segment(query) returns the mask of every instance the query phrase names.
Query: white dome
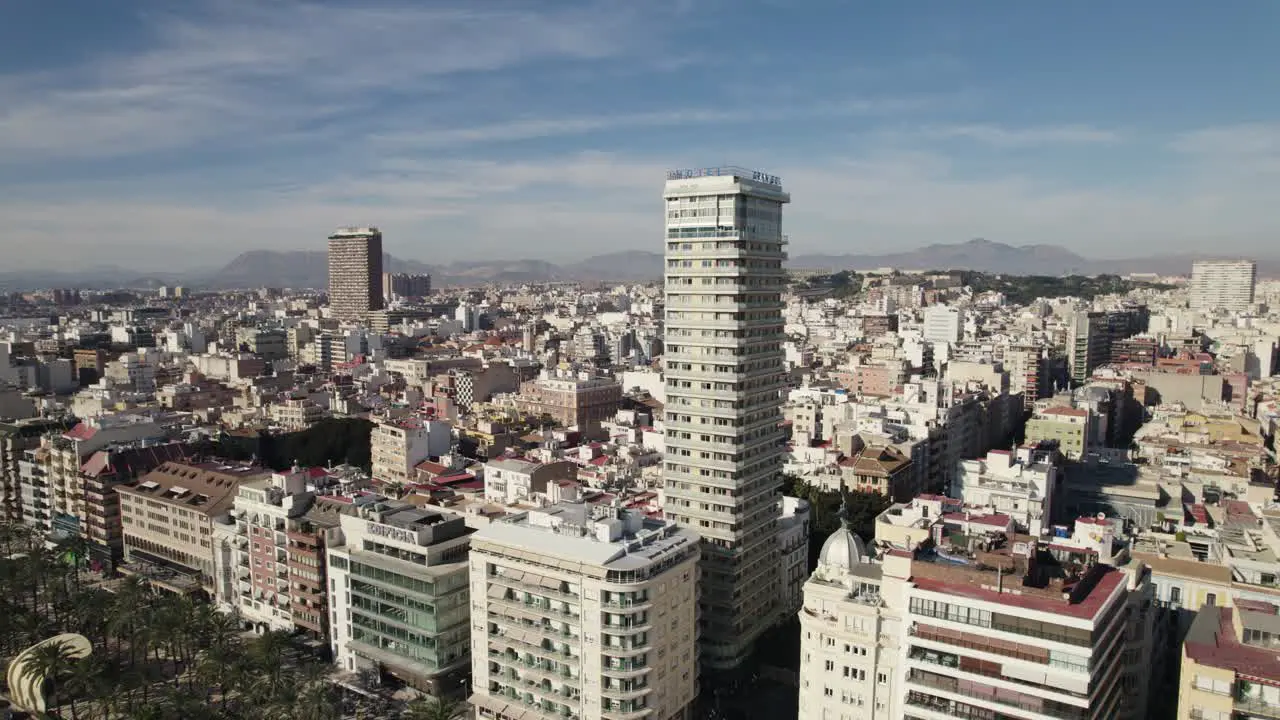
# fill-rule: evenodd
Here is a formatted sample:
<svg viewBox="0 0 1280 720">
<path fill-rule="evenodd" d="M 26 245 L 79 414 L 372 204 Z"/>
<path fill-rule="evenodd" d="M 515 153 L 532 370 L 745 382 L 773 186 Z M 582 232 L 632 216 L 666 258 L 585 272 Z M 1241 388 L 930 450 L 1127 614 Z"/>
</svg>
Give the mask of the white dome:
<svg viewBox="0 0 1280 720">
<path fill-rule="evenodd" d="M 865 545 L 859 536 L 850 530 L 846 524 L 833 533 L 823 544 L 819 557 L 819 566 L 831 569 L 842 569 L 847 570 L 855 567 L 860 564 L 867 555 Z"/>
</svg>

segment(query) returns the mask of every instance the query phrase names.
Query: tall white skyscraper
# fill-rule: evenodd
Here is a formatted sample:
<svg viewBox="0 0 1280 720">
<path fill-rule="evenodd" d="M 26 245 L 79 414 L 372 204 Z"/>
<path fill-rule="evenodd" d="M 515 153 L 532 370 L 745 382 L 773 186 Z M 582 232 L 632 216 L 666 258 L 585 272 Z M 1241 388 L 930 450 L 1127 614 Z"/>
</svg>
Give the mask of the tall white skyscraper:
<svg viewBox="0 0 1280 720">
<path fill-rule="evenodd" d="M 786 238 L 781 233 L 781 206 L 790 200 L 776 176 L 733 167 L 670 171 L 665 188 L 666 226 L 665 452 L 665 516 L 698 532 L 703 538 L 700 580 L 701 658 L 705 670 L 732 670 L 746 658 L 758 636 L 774 622 L 781 599 L 777 529 L 779 509 L 775 494 L 779 488 L 782 455 L 781 404 L 784 385 L 782 300 Z"/>
<path fill-rule="evenodd" d="M 1253 304 L 1256 279 L 1256 263 L 1250 260 L 1230 261 L 1197 261 L 1193 263 L 1190 292 L 1190 307 L 1194 310 L 1211 310 L 1219 308 L 1230 310 L 1246 310 Z"/>
</svg>

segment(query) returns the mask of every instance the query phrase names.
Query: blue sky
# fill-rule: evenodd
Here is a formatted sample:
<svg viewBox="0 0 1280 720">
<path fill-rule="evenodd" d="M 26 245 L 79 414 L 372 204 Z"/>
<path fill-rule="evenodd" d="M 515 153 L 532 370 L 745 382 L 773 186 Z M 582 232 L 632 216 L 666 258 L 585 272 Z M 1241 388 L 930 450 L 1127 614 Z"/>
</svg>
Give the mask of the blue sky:
<svg viewBox="0 0 1280 720">
<path fill-rule="evenodd" d="M 1057 243 L 1094 258 L 1204 250 L 1270 255 L 1280 228 L 1280 74 L 1280 4 L 1271 0 L 1131 0 L 1127 2 L 760 0 L 302 2 L 243 0 L 6 0 L 0 8 L 0 254 L 8 268 L 118 264 L 165 270 L 218 265 L 245 249 L 319 249 L 332 226 L 380 224 L 390 253 L 430 262 L 517 256 L 557 260 L 622 249 L 660 249 L 660 193 L 665 168 L 729 163 L 760 167 L 780 175 L 794 198 L 783 219 L 795 254 L 884 252 L 981 237 L 1013 244 Z"/>
</svg>

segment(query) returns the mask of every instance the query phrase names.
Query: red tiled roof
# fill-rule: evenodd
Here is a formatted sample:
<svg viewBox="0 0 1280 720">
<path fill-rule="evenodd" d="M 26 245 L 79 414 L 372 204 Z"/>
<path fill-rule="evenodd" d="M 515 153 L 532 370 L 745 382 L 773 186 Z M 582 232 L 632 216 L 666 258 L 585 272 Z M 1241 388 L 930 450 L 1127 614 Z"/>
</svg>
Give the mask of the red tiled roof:
<svg viewBox="0 0 1280 720">
<path fill-rule="evenodd" d="M 1001 593 L 966 584 L 949 583 L 929 578 L 912 578 L 915 585 L 921 589 L 1020 608 L 1070 616 L 1082 619 L 1091 619 L 1098 615 L 1105 602 L 1124 581 L 1124 573 L 1113 568 L 1106 568 L 1096 584 L 1080 602 L 1072 604 L 1061 599 L 1028 594 Z"/>
<path fill-rule="evenodd" d="M 415 466 L 415 469 L 438 476 L 449 472 L 450 468 L 438 463 L 430 461 L 423 461 Z"/>
<path fill-rule="evenodd" d="M 97 428 L 82 422 L 70 430 L 63 434 L 63 438 L 73 440 L 87 440 L 92 438 L 97 432 Z"/>
<path fill-rule="evenodd" d="M 1237 673 L 1273 683 L 1280 681 L 1280 658 L 1275 651 L 1243 644 L 1237 639 L 1232 621 L 1232 609 L 1209 606 L 1201 610 L 1201 614 L 1218 612 L 1217 628 L 1210 628 L 1211 632 L 1197 633 L 1195 626 L 1212 621 L 1212 617 L 1197 617 L 1192 630 L 1184 644 L 1184 653 L 1198 664 L 1232 670 Z"/>
</svg>

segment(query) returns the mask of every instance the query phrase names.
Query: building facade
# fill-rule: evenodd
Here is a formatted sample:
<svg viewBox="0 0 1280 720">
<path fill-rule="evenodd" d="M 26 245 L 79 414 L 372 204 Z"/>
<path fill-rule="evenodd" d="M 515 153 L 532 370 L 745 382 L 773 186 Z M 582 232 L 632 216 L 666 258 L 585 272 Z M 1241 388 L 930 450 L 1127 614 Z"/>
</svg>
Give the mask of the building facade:
<svg viewBox="0 0 1280 720">
<path fill-rule="evenodd" d="M 1197 261 L 1193 263 L 1190 287 L 1190 309 L 1205 311 L 1223 309 L 1236 311 L 1248 309 L 1254 302 L 1256 279 L 1256 262 L 1247 260 L 1235 261 Z"/>
<path fill-rule="evenodd" d="M 371 459 L 372 477 L 376 480 L 388 483 L 408 483 L 415 478 L 414 466 L 430 458 L 449 454 L 452 442 L 452 428 L 448 422 L 409 418 L 397 420 L 380 420 L 371 434 Z"/>
<path fill-rule="evenodd" d="M 782 206 L 791 200 L 777 177 L 736 167 L 669 172 L 664 194 L 666 211 L 665 330 L 665 513 L 669 519 L 696 530 L 703 538 L 701 580 L 702 664 L 708 670 L 733 670 L 744 661 L 758 636 L 775 622 L 782 594 L 779 588 L 777 530 L 779 508 L 775 498 L 783 456 L 781 414 L 784 368 L 782 300 L 786 238 L 781 233 Z"/>
<path fill-rule="evenodd" d="M 668 521 L 649 519 L 637 511 L 578 503 L 561 503 L 490 523 L 473 536 L 470 569 L 472 599 L 473 703 L 480 718 L 521 718 L 525 720 L 647 718 L 667 720 L 690 718 L 698 684 L 696 584 L 699 536 Z"/>
<path fill-rule="evenodd" d="M 394 299 L 409 298 L 420 298 L 430 296 L 432 291 L 431 276 L 427 274 L 382 273 L 382 289 L 384 301 L 388 303 Z"/>
<path fill-rule="evenodd" d="M 327 549 L 332 647 L 336 664 L 346 671 L 384 673 L 433 696 L 462 696 L 470 662 L 470 609 L 467 556 L 470 532 L 461 516 L 421 509 L 402 502 L 380 502 L 340 518 L 339 535 Z"/>
<path fill-rule="evenodd" d="M 381 233 L 377 227 L 341 228 L 328 237 L 329 304 L 333 317 L 345 321 L 362 320 L 367 313 L 383 308 L 382 277 L 383 254 Z"/>
<path fill-rule="evenodd" d="M 169 462 L 142 476 L 136 484 L 117 487 L 123 531 L 124 563 L 119 569 L 123 573 L 142 577 L 157 586 L 173 592 L 216 594 L 214 527 L 226 522 L 234 503 L 240 483 L 266 478 L 270 472 L 254 466 L 213 463 L 191 463 Z"/>
</svg>

